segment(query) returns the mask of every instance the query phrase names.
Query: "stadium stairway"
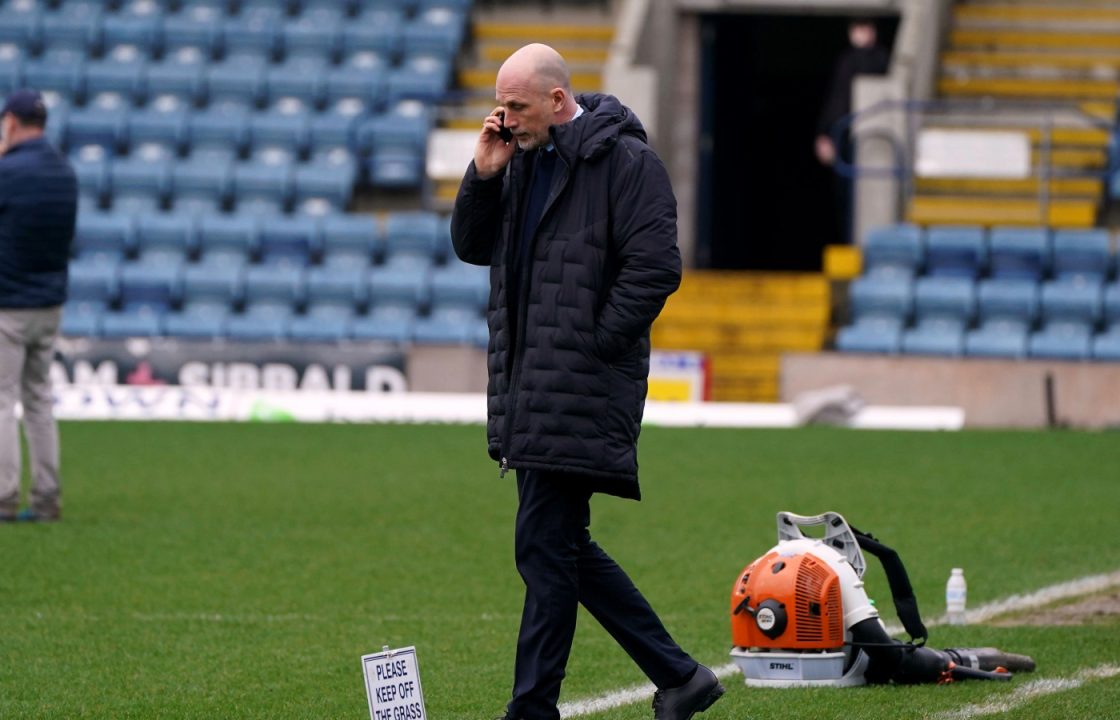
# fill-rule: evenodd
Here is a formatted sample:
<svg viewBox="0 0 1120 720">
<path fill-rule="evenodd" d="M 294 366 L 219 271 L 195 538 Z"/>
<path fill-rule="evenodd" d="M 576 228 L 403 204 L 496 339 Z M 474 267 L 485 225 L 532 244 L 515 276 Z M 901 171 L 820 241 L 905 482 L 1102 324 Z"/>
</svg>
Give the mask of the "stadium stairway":
<svg viewBox="0 0 1120 720">
<path fill-rule="evenodd" d="M 1093 227 L 1096 223 L 1109 157 L 1110 126 L 1115 118 L 1120 79 L 1120 2 L 1079 0 L 1061 1 L 967 0 L 956 5 L 946 49 L 942 53 L 938 91 L 943 100 L 995 100 L 998 104 L 981 128 L 1026 131 L 1032 140 L 1034 176 L 1024 179 L 915 179 L 915 190 L 908 208 L 908 219 L 918 224 L 1041 225 L 1056 227 Z M 937 124 L 979 130 L 974 114 L 972 119 L 939 119 Z M 1049 198 L 1045 206 L 1040 197 L 1044 189 Z M 1050 126 L 1048 142 L 1043 128 Z M 1039 179 L 1045 169 L 1047 180 Z"/>
<path fill-rule="evenodd" d="M 518 48 L 533 42 L 543 42 L 556 48 L 565 58 L 571 71 L 574 93 L 602 91 L 601 69 L 606 62 L 614 31 L 613 20 L 604 3 L 549 3 L 529 3 L 515 8 L 477 4 L 472 13 L 472 49 L 461 63 L 457 76 L 460 101 L 441 110 L 441 126 L 453 129 L 477 130 L 481 121 L 495 106 L 494 91 L 497 72 L 504 60 Z M 438 182 L 433 189 L 435 204 L 440 207 L 450 207 L 458 189 L 458 181 Z"/>
<path fill-rule="evenodd" d="M 831 289 L 825 275 L 694 270 L 685 272 L 680 289 L 671 297 L 652 329 L 651 340 L 654 348 L 661 350 L 689 350 L 703 352 L 708 357 L 710 376 L 710 399 L 717 401 L 772 402 L 778 400 L 780 355 L 785 351 L 816 352 L 823 347 L 829 327 Z"/>
</svg>

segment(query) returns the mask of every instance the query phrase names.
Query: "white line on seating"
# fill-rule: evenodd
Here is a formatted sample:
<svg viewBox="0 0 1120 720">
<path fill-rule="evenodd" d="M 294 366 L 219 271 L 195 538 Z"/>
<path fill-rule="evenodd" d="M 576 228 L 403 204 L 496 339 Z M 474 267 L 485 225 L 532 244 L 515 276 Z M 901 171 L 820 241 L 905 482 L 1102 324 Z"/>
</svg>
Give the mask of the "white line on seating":
<svg viewBox="0 0 1120 720">
<path fill-rule="evenodd" d="M 1092 594 L 1120 586 L 1120 570 L 1109 573 L 1088 576 L 1042 588 L 1032 593 L 1011 596 L 967 611 L 966 618 L 969 623 L 980 623 L 1005 613 L 1041 607 L 1056 601 Z M 562 718 L 570 718 L 588 715 L 627 705 L 650 700 L 656 687 L 649 683 L 612 691 L 592 698 L 561 703 L 559 709 Z M 1037 689 L 1022 702 L 1041 694 L 1069 689 L 1066 685 L 1074 681 L 1078 686 L 1086 680 L 1120 674 L 1120 669 L 1113 666 L 1101 666 L 1080 672 L 1077 679 L 1041 679 L 1024 685 L 1016 691 L 1037 685 Z M 712 668 L 718 677 L 725 678 L 739 672 L 734 662 Z M 940 616 L 926 622 L 927 627 L 946 624 L 946 617 Z M 887 625 L 887 631 L 893 635 L 903 632 L 901 625 Z M 993 710 L 976 714 L 990 714 L 997 711 Z M 1107 673 L 1089 677 L 1093 673 Z M 1041 690 L 1052 687 L 1056 689 Z"/>
</svg>

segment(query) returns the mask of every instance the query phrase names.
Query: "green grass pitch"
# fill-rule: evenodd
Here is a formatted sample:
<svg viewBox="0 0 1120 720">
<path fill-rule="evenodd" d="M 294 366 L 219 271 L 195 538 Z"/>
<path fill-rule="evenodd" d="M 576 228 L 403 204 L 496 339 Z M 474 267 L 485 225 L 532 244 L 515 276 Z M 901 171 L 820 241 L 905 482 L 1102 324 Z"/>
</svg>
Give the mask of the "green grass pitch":
<svg viewBox="0 0 1120 720">
<path fill-rule="evenodd" d="M 0 526 L 0 718 L 368 718 L 359 658 L 384 646 L 416 645 L 428 715 L 435 720 L 498 717 L 508 697 L 522 589 L 511 558 L 515 487 L 485 456 L 484 430 L 471 426 L 397 426 L 69 423 L 62 426 L 65 495 L 63 523 Z M 598 496 L 593 502 L 593 536 L 630 572 L 678 640 L 700 661 L 716 666 L 729 663 L 729 592 L 739 570 L 775 543 L 774 514 L 781 509 L 810 514 L 834 509 L 900 551 L 927 619 L 942 614 L 944 583 L 952 566 L 966 568 L 970 607 L 1059 582 L 1120 569 L 1120 436 L 1104 433 L 1047 432 L 890 433 L 815 429 L 780 431 L 646 428 L 642 440 L 642 503 Z M 1038 678 L 1070 678 L 1082 669 L 1120 664 L 1120 625 L 1113 618 L 1073 627 L 934 627 L 931 646 L 992 644 L 1035 656 L 1040 669 L 1010 682 L 830 690 L 752 690 L 737 675 L 727 679 L 728 694 L 702 718 L 930 718 L 1002 698 Z M 592 619 L 583 614 L 561 700 L 576 700 L 644 682 L 644 678 Z M 1024 703 L 1007 715 L 1013 719 L 1120 717 L 1120 675 Z M 867 586 L 889 622 L 895 622 L 882 572 L 872 557 Z M 651 718 L 648 702 L 603 712 L 601 718 Z"/>
</svg>

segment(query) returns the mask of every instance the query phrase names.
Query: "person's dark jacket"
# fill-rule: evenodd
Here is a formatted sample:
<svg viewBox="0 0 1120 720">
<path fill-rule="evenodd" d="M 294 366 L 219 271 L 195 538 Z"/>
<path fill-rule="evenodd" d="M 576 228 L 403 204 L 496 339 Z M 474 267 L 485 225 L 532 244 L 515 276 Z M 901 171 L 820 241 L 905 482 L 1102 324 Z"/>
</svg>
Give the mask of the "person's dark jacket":
<svg viewBox="0 0 1120 720">
<path fill-rule="evenodd" d="M 511 245 L 521 232 L 518 214 L 528 177 L 526 158 L 534 153 L 517 150 L 503 174 L 483 181 L 472 163 L 465 174 L 453 211 L 452 236 L 458 257 L 469 263 L 490 266 L 488 424 L 489 454 L 504 467 L 581 474 L 591 490 L 638 499 L 637 444 L 647 387 L 650 325 L 680 281 L 681 263 L 676 241 L 676 204 L 665 168 L 646 142 L 646 134 L 638 119 L 612 95 L 588 94 L 576 98 L 586 112 L 575 120 L 550 128 L 558 159 L 543 214 L 531 240 L 517 298 L 508 296 Z M 518 318 L 518 328 L 510 328 L 510 317 Z"/>
<path fill-rule="evenodd" d="M 67 295 L 68 261 L 75 230 L 78 189 L 75 174 L 68 162 L 42 137 L 14 145 L 0 159 L 0 308 L 17 309 L 45 308 L 64 304 Z"/>
<path fill-rule="evenodd" d="M 817 134 L 831 135 L 834 130 L 834 125 L 841 119 L 851 113 L 851 107 L 854 79 L 861 75 L 884 75 L 889 68 L 890 52 L 884 48 L 876 45 L 866 48 L 849 47 L 838 60 L 834 69 L 825 103 L 818 119 Z"/>
</svg>

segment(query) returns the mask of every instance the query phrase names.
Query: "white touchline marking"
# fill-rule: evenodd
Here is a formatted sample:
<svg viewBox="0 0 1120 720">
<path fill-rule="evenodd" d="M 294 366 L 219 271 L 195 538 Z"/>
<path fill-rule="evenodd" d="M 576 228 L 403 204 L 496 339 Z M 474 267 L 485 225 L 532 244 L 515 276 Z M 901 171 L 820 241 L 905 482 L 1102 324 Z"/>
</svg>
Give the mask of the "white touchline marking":
<svg viewBox="0 0 1120 720">
<path fill-rule="evenodd" d="M 969 623 L 980 623 L 1005 613 L 1036 608 L 1061 600 L 1095 593 L 1120 586 L 1120 570 L 1109 573 L 1088 576 L 1042 588 L 1032 593 L 1012 596 L 966 611 L 966 618 Z M 609 692 L 592 698 L 561 703 L 559 709 L 562 718 L 580 717 L 651 699 L 656 688 L 651 684 L 647 683 Z M 712 668 L 716 675 L 722 679 L 739 672 L 734 662 Z M 946 616 L 939 616 L 926 622 L 927 627 L 947 624 Z M 902 625 L 890 624 L 886 626 L 888 633 L 895 635 L 904 631 Z M 1106 677 L 1120 673 L 1120 669 L 1109 666 L 1101 666 L 1084 672 L 1117 670 Z M 1072 682 L 1065 680 L 1038 680 L 1024 685 L 1016 690 L 1029 687 L 1034 683 L 1055 683 Z"/>
<path fill-rule="evenodd" d="M 965 720 L 986 715 L 1001 714 L 1025 705 L 1035 698 L 1078 688 L 1089 681 L 1107 678 L 1120 675 L 1120 667 L 1112 665 L 1103 665 L 1081 670 L 1071 678 L 1049 678 L 1030 681 L 1015 688 L 1009 695 L 980 704 L 967 705 L 959 709 L 945 712 L 937 715 L 938 720 Z"/>
</svg>

